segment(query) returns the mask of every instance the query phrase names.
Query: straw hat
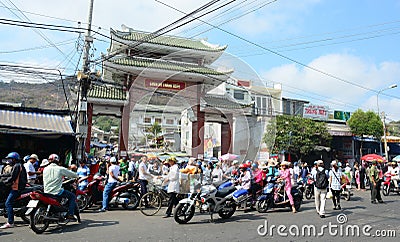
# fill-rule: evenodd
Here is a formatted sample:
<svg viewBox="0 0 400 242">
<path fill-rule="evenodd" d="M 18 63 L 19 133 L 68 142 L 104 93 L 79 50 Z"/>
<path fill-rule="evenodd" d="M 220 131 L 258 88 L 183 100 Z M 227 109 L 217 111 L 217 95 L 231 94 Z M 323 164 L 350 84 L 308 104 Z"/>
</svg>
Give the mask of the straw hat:
<svg viewBox="0 0 400 242">
<path fill-rule="evenodd" d="M 49 163 L 50 162 L 46 159 L 43 159 L 40 165 L 40 167 L 43 167 L 48 165 Z"/>
<path fill-rule="evenodd" d="M 280 166 L 290 166 L 291 163 L 287 161 L 282 161 L 284 162 L 281 162 Z"/>
<path fill-rule="evenodd" d="M 277 162 L 275 160 L 271 159 L 269 159 L 268 162 L 267 166 L 269 167 L 273 167 L 277 165 Z"/>
</svg>

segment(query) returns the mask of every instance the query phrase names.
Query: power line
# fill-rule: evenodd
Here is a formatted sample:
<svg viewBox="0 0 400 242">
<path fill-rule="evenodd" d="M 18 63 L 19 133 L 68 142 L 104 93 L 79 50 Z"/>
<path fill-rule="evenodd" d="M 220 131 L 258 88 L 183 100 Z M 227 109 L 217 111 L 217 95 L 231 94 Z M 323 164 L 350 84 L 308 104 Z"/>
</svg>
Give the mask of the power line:
<svg viewBox="0 0 400 242">
<path fill-rule="evenodd" d="M 243 37 L 226 30 L 207 22 L 204 23 L 206 23 L 214 28 L 219 30 L 227 34 L 237 38 L 243 41 L 262 49 L 273 54 L 297 64 L 306 68 L 314 71 L 319 73 L 337 80 L 357 87 L 365 90 L 370 91 L 377 93 L 380 92 L 374 89 L 370 88 L 369 88 L 357 83 L 352 82 L 343 78 L 341 78 L 329 73 L 308 65 L 301 62 L 292 58 L 270 49 L 263 46 L 247 39 Z M 186 13 L 176 8 L 165 3 L 163 3 L 164 5 L 181 13 L 185 14 Z M 399 97 L 392 95 L 386 94 L 382 94 L 390 97 L 400 99 L 400 97 Z M 203 20 L 199 19 L 199 21 L 203 21 L 204 22 Z"/>
<path fill-rule="evenodd" d="M 44 34 L 39 30 L 34 29 L 33 31 L 35 32 L 45 40 L 45 41 L 51 45 L 57 50 L 65 57 L 66 57 L 65 53 L 59 48 Z M 8 0 L 8 2 L 12 5 L 21 13 L 24 18 L 30 22 L 33 22 L 22 12 L 21 11 L 12 1 Z M 16 14 L 13 10 L 9 8 L 1 1 L 0 1 L 3 5 L 3 6 L 7 7 L 9 11 L 10 11 L 18 18 L 22 20 L 22 18 Z"/>
</svg>

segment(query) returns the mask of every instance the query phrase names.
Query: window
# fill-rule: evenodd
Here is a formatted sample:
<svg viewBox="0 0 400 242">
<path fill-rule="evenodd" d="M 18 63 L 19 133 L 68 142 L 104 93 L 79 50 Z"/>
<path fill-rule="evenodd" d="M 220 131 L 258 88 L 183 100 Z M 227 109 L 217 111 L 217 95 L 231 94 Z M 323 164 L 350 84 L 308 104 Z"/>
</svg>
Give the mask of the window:
<svg viewBox="0 0 400 242">
<path fill-rule="evenodd" d="M 262 114 L 267 114 L 267 104 L 266 100 L 267 100 L 264 96 L 262 99 Z"/>
<path fill-rule="evenodd" d="M 166 124 L 173 125 L 174 124 L 174 120 L 172 119 L 166 119 Z"/>
<path fill-rule="evenodd" d="M 234 90 L 234 98 L 238 100 L 243 100 L 245 99 L 245 95 L 244 91 L 240 90 Z"/>
<path fill-rule="evenodd" d="M 156 123 L 161 124 L 162 123 L 162 119 L 160 118 L 155 118 L 155 122 L 158 122 Z"/>
<path fill-rule="evenodd" d="M 144 123 L 151 123 L 151 118 L 149 117 L 145 117 L 144 119 Z"/>
</svg>

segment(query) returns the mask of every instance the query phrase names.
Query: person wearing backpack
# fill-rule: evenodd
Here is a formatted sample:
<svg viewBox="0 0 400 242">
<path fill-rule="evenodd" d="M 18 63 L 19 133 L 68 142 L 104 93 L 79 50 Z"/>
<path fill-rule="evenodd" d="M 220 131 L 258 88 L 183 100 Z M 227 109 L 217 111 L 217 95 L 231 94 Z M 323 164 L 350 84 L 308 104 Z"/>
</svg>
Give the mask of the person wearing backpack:
<svg viewBox="0 0 400 242">
<path fill-rule="evenodd" d="M 320 216 L 320 218 L 325 218 L 325 206 L 326 200 L 327 188 L 329 184 L 328 178 L 326 174 L 326 172 L 324 168 L 324 164 L 322 160 L 318 160 L 317 163 L 317 167 L 314 179 L 315 183 L 314 182 L 315 187 L 314 192 L 315 201 L 316 209 L 317 212 Z"/>
</svg>

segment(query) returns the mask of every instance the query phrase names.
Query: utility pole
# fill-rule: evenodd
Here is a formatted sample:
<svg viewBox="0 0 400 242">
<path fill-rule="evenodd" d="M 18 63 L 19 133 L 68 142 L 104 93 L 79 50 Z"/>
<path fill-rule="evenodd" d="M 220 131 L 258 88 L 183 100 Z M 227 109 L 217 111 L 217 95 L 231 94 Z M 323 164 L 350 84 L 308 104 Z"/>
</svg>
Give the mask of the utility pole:
<svg viewBox="0 0 400 242">
<path fill-rule="evenodd" d="M 78 108 L 78 114 L 77 131 L 76 131 L 79 135 L 79 140 L 77 153 L 77 157 L 78 161 L 85 159 L 85 142 L 88 134 L 87 99 L 87 94 L 90 87 L 90 68 L 89 66 L 90 62 L 89 58 L 90 58 L 89 52 L 93 41 L 93 37 L 91 35 L 91 30 L 94 0 L 90 0 L 88 19 L 88 26 L 87 31 L 85 37 L 85 46 L 83 56 L 83 64 L 82 69 L 83 71 L 78 73 L 77 77 L 80 82 L 80 96 Z"/>
<path fill-rule="evenodd" d="M 386 127 L 385 120 L 386 122 L 385 113 L 386 112 L 382 112 L 383 120 L 384 137 L 384 145 L 385 157 L 387 161 L 389 161 L 388 152 L 387 142 Z"/>
</svg>

